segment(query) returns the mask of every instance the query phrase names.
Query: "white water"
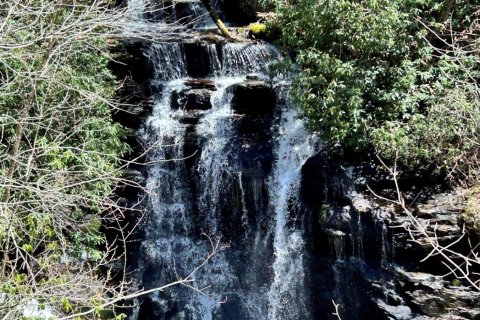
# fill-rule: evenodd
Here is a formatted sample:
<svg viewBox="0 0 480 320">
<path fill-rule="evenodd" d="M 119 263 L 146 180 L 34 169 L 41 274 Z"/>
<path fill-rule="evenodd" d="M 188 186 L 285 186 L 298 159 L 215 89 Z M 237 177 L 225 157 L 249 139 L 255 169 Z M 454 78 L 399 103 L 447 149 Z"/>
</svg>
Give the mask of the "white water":
<svg viewBox="0 0 480 320">
<path fill-rule="evenodd" d="M 168 81 L 166 80 L 182 78 L 186 76 L 186 62 L 184 53 L 181 46 L 177 43 L 164 43 L 160 44 L 152 44 L 149 49 L 143 53 L 154 67 L 154 79 Z"/>
<path fill-rule="evenodd" d="M 248 212 L 245 197 L 246 199 L 245 191 L 243 185 L 243 178 L 242 172 L 238 172 L 238 180 L 240 192 L 240 197 L 242 208 L 242 216 L 241 218 L 242 224 L 244 228 L 248 228 Z"/>
<path fill-rule="evenodd" d="M 230 180 L 233 174 L 233 169 L 231 163 L 231 151 L 230 144 L 234 132 L 232 125 L 234 115 L 230 105 L 232 94 L 226 90 L 230 86 L 243 81 L 243 78 L 221 78 L 216 81 L 218 87 L 211 97 L 212 105 L 212 110 L 202 118 L 197 128 L 197 133 L 201 136 L 206 139 L 200 158 L 198 169 L 201 179 L 201 188 L 200 209 L 207 213 L 207 217 L 213 227 L 210 231 L 215 235 L 218 231 L 218 213 L 220 198 L 226 180 Z"/>
<path fill-rule="evenodd" d="M 278 135 L 275 148 L 276 160 L 271 178 L 269 182 L 269 195 L 275 218 L 274 240 L 275 260 L 272 267 L 274 275 L 268 294 L 269 305 L 268 314 L 268 320 L 289 319 L 297 319 L 301 315 L 309 314 L 304 305 L 307 298 L 304 294 L 305 267 L 303 258 L 305 249 L 305 245 L 302 230 L 289 226 L 290 220 L 294 220 L 298 217 L 291 217 L 290 212 L 294 212 L 299 202 L 299 194 L 301 174 L 301 169 L 306 160 L 314 153 L 314 140 L 306 131 L 303 121 L 298 118 L 297 111 L 291 106 L 284 106 L 278 130 Z"/>
<path fill-rule="evenodd" d="M 130 15 L 134 21 L 138 21 L 139 22 L 143 20 L 143 17 L 146 6 L 145 0 L 128 0 L 127 7 Z"/>
<path fill-rule="evenodd" d="M 281 59 L 281 56 L 277 50 L 271 45 L 247 43 L 228 43 L 222 47 L 222 74 L 227 75 L 244 75 L 248 73 L 263 73 L 267 71 L 268 65 Z"/>
<path fill-rule="evenodd" d="M 177 315 L 192 320 L 235 319 L 220 313 L 228 309 L 240 319 L 266 319 L 273 320 L 308 319 L 304 258 L 305 246 L 302 229 L 294 222 L 300 219 L 299 193 L 302 165 L 313 152 L 313 138 L 307 133 L 294 107 L 283 105 L 274 120 L 276 129 L 272 131 L 275 163 L 266 185 L 263 177 L 244 177 L 238 161 L 233 141 L 237 133 L 235 124 L 239 117 L 231 108 L 232 91 L 228 88 L 244 81 L 247 74 L 258 73 L 264 78 L 267 65 L 281 58 L 275 47 L 263 44 L 227 44 L 221 47 L 211 44 L 205 45 L 213 71 L 211 80 L 217 89 L 212 92 L 210 110 L 194 111 L 199 121 L 194 127 L 193 133 L 198 140 L 197 161 L 193 171 L 187 167 L 185 157 L 193 156 L 185 153 L 185 141 L 193 126 L 181 121 L 192 117 L 191 111 L 172 108 L 172 93 L 187 89 L 188 67 L 182 43 L 161 43 L 150 46 L 144 53 L 152 68 L 152 82 L 162 88 L 153 110 L 140 134 L 150 148 L 146 187 L 149 197 L 149 212 L 142 227 L 145 234 L 141 244 L 143 272 L 139 281 L 148 288 L 162 285 L 179 277 L 184 277 L 203 262 L 210 249 L 210 243 L 206 237 L 199 236 L 201 232 L 211 236 L 221 235 L 224 231 L 225 207 L 235 185 L 239 194 L 239 224 L 244 233 L 239 239 L 229 239 L 238 247 L 219 253 L 196 274 L 193 286 L 198 288 L 209 287 L 203 296 L 186 288 L 174 288 L 165 293 L 152 294 L 148 298 L 160 305 L 171 303 L 179 309 Z M 142 19 L 141 0 L 130 0 L 129 5 L 135 13 L 136 19 Z M 234 302 L 226 308 L 220 302 L 227 297 Z M 130 319 L 141 320 L 139 308 Z M 269 208 L 259 211 L 266 198 L 269 202 Z M 272 270 L 267 280 L 260 272 L 269 273 L 265 270 Z M 270 256 L 273 244 L 274 256 Z"/>
</svg>

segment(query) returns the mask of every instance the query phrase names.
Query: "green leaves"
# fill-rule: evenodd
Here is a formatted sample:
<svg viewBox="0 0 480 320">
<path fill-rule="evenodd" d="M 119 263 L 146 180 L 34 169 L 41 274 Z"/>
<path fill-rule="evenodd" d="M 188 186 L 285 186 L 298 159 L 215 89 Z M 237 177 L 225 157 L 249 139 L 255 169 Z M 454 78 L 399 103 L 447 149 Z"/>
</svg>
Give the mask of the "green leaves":
<svg viewBox="0 0 480 320">
<path fill-rule="evenodd" d="M 474 152 L 471 140 L 478 144 L 479 140 L 473 133 L 478 131 L 477 111 L 480 107 L 471 87 L 478 76 L 478 47 L 474 51 L 462 50 L 460 42 L 457 50 L 452 50 L 451 42 L 457 41 L 447 29 L 445 33 L 438 32 L 447 25 L 435 21 L 443 8 L 444 0 L 372 0 L 362 1 L 340 0 L 299 0 L 293 5 L 277 5 L 279 16 L 278 25 L 283 29 L 283 43 L 294 49 L 294 55 L 299 71 L 293 82 L 293 91 L 297 104 L 302 108 L 311 128 L 321 133 L 324 138 L 357 149 L 372 146 L 385 157 L 399 157 L 406 163 L 416 163 L 420 161 L 433 161 L 443 167 L 459 167 L 458 156 Z M 467 19 L 477 8 L 461 0 L 456 6 L 448 23 L 453 28 L 461 26 L 467 30 L 475 26 Z M 458 32 L 465 45 L 470 45 L 464 33 Z M 433 36 L 431 30 L 437 30 L 437 36 Z M 432 41 L 439 47 L 433 48 Z"/>
<path fill-rule="evenodd" d="M 107 68 L 107 43 L 101 31 L 114 28 L 122 14 L 108 11 L 101 1 L 48 1 L 26 0 L 21 3 L 6 1 L 0 5 L 1 30 L 0 35 L 0 140 L 0 246 L 2 261 L 0 278 L 4 279 L 3 292 L 10 295 L 0 302 L 2 310 L 8 310 L 7 302 L 11 299 L 13 307 L 10 319 L 21 319 L 21 308 L 15 308 L 35 299 L 52 307 L 59 315 L 92 308 L 88 298 L 95 295 L 103 304 L 111 288 L 104 284 L 109 280 L 100 278 L 98 261 L 105 261 L 106 253 L 101 249 L 106 241 L 100 231 L 101 220 L 100 213 L 104 210 L 118 176 L 119 157 L 129 148 L 122 142 L 123 129 L 111 120 L 111 101 L 116 85 L 114 78 Z M 74 291 L 75 297 L 64 295 Z"/>
</svg>

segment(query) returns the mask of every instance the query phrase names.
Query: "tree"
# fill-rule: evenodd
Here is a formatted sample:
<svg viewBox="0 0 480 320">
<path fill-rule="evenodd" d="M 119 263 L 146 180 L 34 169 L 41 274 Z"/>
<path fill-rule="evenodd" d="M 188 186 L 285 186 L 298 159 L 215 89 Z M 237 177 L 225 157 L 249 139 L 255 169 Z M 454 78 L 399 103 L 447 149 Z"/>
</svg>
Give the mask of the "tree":
<svg viewBox="0 0 480 320">
<path fill-rule="evenodd" d="M 126 37 L 163 40 L 176 31 L 174 26 L 157 25 L 148 30 L 131 22 L 128 10 L 112 9 L 108 0 L 11 0 L 0 3 L 0 291 L 0 317 L 5 320 L 52 315 L 56 318 L 105 318 L 116 316 L 103 310 L 124 299 L 145 293 L 129 291 L 126 277 L 113 285 L 111 271 L 111 264 L 125 256 L 114 255 L 115 248 L 106 244 L 105 237 L 99 230 L 104 220 L 117 221 L 122 218 L 124 209 L 112 195 L 115 188 L 123 183 L 134 184 L 122 178 L 121 172 L 128 164 L 121 159 L 129 147 L 122 141 L 123 129 L 111 120 L 111 111 L 123 106 L 112 99 L 117 83 L 106 67 L 108 57 L 108 43 Z M 176 284 L 188 283 L 189 279 L 179 279 Z M 120 228 L 121 241 L 128 240 Z"/>
<path fill-rule="evenodd" d="M 476 270 L 480 265 L 478 246 L 468 239 L 468 231 L 478 227 L 480 219 L 479 201 L 480 169 L 480 91 L 478 87 L 480 55 L 478 41 L 480 37 L 479 6 L 467 1 L 443 0 L 409 0 L 405 1 L 375 0 L 360 1 L 344 0 L 297 0 L 292 6 L 277 0 L 278 25 L 283 31 L 283 44 L 291 48 L 299 70 L 294 80 L 294 95 L 312 129 L 320 132 L 324 138 L 357 150 L 370 150 L 396 163 L 393 169 L 386 167 L 394 180 L 398 199 L 392 201 L 375 194 L 379 198 L 396 204 L 409 218 L 407 229 L 413 242 L 432 248 L 428 257 L 439 256 L 453 275 L 480 291 L 480 283 Z M 398 174 L 397 165 L 420 172 L 423 164 L 432 164 L 450 175 L 452 184 L 470 188 L 463 218 L 467 224 L 461 237 L 444 246 L 438 239 L 435 226 L 416 218 L 405 202 L 397 182 Z M 468 252 L 456 252 L 455 245 L 466 240 L 471 246 Z"/>
<path fill-rule="evenodd" d="M 283 30 L 283 43 L 292 48 L 299 71 L 294 80 L 294 95 L 312 129 L 320 132 L 324 138 L 358 150 L 372 147 L 378 153 L 391 159 L 398 154 L 400 162 L 409 165 L 416 165 L 427 162 L 436 163 L 439 167 L 462 172 L 470 171 L 460 162 L 468 156 L 471 161 L 478 152 L 478 139 L 480 111 L 477 89 L 478 67 L 478 49 L 471 46 L 473 39 L 478 37 L 477 8 L 468 1 L 428 0 L 389 1 L 385 0 L 354 1 L 344 0 L 325 1 L 300 0 L 291 5 L 280 4 L 278 24 Z"/>
</svg>

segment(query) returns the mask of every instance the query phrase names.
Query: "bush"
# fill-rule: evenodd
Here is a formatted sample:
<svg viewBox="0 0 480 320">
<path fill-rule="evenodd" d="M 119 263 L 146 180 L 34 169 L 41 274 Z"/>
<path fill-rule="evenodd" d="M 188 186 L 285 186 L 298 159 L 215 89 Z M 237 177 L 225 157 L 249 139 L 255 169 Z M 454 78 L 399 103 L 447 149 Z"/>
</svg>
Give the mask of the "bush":
<svg viewBox="0 0 480 320">
<path fill-rule="evenodd" d="M 27 0 L 3 2 L 0 6 L 0 134 L 0 259 L 0 313 L 4 319 L 20 319 L 29 316 L 25 311 L 31 303 L 49 307 L 50 313 L 56 316 L 92 310 L 88 315 L 89 319 L 112 297 L 117 298 L 115 288 L 107 284 L 111 275 L 103 277 L 100 269 L 113 260 L 110 252 L 99 249 L 105 244 L 104 235 L 99 232 L 100 222 L 106 209 L 112 218 L 114 210 L 120 210 L 110 197 L 119 177 L 119 158 L 128 148 L 122 141 L 123 129 L 111 120 L 111 107 L 118 105 L 111 100 L 117 82 L 107 68 L 108 48 L 105 34 L 118 33 L 115 25 L 123 15 L 109 9 L 106 1 L 47 1 Z"/>
<path fill-rule="evenodd" d="M 478 151 L 478 120 L 479 106 L 475 85 L 478 61 L 467 36 L 478 28 L 470 17 L 477 9 L 467 1 L 457 1 L 454 7 L 450 8 L 451 1 L 429 0 L 378 0 L 358 1 L 336 0 L 299 0 L 293 5 L 278 4 L 278 24 L 283 30 L 283 44 L 294 50 L 294 61 L 300 70 L 293 82 L 293 91 L 297 104 L 301 107 L 310 127 L 319 132 L 325 139 L 359 150 L 373 146 L 377 153 L 392 158 L 397 156 L 407 164 L 417 164 L 423 161 L 433 161 L 442 168 L 469 171 Z M 446 28 L 460 31 L 452 34 L 445 32 Z M 462 46 L 471 46 L 466 50 L 462 50 Z"/>
</svg>

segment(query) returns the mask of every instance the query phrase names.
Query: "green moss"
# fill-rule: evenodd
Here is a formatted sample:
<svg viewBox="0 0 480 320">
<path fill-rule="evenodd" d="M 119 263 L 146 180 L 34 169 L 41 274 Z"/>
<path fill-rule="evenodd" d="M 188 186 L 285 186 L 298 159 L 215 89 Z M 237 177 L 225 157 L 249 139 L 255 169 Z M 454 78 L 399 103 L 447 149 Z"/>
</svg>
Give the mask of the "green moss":
<svg viewBox="0 0 480 320">
<path fill-rule="evenodd" d="M 464 208 L 462 212 L 462 217 L 466 224 L 467 228 L 473 230 L 478 234 L 480 234 L 480 185 L 477 185 L 471 188 L 467 196 Z"/>
<path fill-rule="evenodd" d="M 329 206 L 323 205 L 321 206 L 320 207 L 318 213 L 318 218 L 321 225 L 327 221 L 328 207 Z"/>
<path fill-rule="evenodd" d="M 453 279 L 451 283 L 452 283 L 453 286 L 459 286 L 461 285 L 461 281 L 458 279 Z"/>
<path fill-rule="evenodd" d="M 281 35 L 281 31 L 279 27 L 276 23 L 251 23 L 247 28 L 250 37 L 256 39 L 261 39 L 270 42 L 276 42 L 280 39 Z"/>
</svg>

